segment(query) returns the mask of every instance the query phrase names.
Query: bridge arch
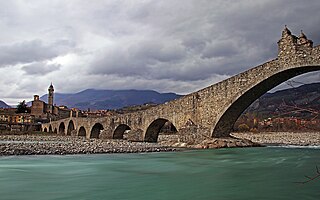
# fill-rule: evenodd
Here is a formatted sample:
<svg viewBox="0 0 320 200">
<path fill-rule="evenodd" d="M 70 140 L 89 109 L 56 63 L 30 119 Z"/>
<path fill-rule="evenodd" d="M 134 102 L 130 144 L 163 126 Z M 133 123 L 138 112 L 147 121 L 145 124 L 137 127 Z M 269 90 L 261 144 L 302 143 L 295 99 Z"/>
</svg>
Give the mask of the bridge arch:
<svg viewBox="0 0 320 200">
<path fill-rule="evenodd" d="M 48 132 L 47 128 L 45 126 L 44 131 L 44 132 Z"/>
<path fill-rule="evenodd" d="M 49 133 L 50 133 L 54 132 L 52 130 L 52 126 L 50 124 L 49 129 Z"/>
<path fill-rule="evenodd" d="M 85 126 L 81 126 L 79 129 L 78 134 L 78 136 L 82 136 L 86 137 L 86 131 L 84 127 Z"/>
<path fill-rule="evenodd" d="M 120 124 L 114 131 L 113 135 L 113 139 L 123 139 L 124 134 L 126 131 L 130 131 L 131 129 L 128 125 L 124 124 Z"/>
<path fill-rule="evenodd" d="M 90 138 L 99 138 L 99 137 L 101 130 L 105 129 L 104 128 L 102 124 L 100 123 L 95 123 L 95 124 L 92 128 L 90 134 Z"/>
<path fill-rule="evenodd" d="M 55 128 L 53 132 L 57 134 L 57 128 Z"/>
<path fill-rule="evenodd" d="M 61 122 L 59 126 L 59 127 L 58 131 L 59 129 L 59 134 L 64 135 L 65 133 L 65 126 L 64 122 Z"/>
<path fill-rule="evenodd" d="M 257 99 L 268 91 L 280 84 L 296 76 L 306 73 L 320 70 L 320 66 L 303 66 L 301 67 L 297 67 L 281 71 L 273 75 L 268 78 L 263 80 L 246 91 L 242 94 L 238 95 L 228 107 L 222 112 L 218 118 L 217 122 L 213 125 L 212 137 L 224 137 L 228 136 L 232 130 L 234 124 L 239 117 L 242 113 L 248 107 Z"/>
<path fill-rule="evenodd" d="M 67 135 L 72 135 L 72 131 L 75 130 L 75 126 L 73 120 L 70 120 L 68 124 L 67 133 Z"/>
<path fill-rule="evenodd" d="M 144 141 L 147 142 L 156 142 L 158 141 L 158 137 L 161 130 L 167 122 L 171 122 L 168 120 L 163 118 L 159 118 L 155 120 L 148 126 L 148 127 L 144 137 Z M 172 125 L 172 129 L 175 130 L 176 130 L 175 126 L 171 123 Z"/>
</svg>

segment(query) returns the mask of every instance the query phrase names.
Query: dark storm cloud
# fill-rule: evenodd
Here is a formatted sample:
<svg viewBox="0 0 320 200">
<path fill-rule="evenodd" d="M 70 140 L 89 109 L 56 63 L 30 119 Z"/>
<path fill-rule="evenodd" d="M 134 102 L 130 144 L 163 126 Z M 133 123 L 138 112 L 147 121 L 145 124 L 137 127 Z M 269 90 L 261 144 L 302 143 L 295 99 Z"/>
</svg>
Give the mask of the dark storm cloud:
<svg viewBox="0 0 320 200">
<path fill-rule="evenodd" d="M 35 91 L 28 91 L 22 86 L 34 84 L 29 75 L 36 77 L 38 83 L 36 88 L 40 88 L 51 80 L 59 87 L 61 92 L 72 92 L 88 88 L 113 89 L 152 89 L 160 91 L 183 93 L 188 93 L 204 87 L 275 58 L 277 54 L 277 42 L 280 38 L 284 25 L 288 25 L 293 34 L 297 35 L 302 28 L 306 35 L 318 45 L 320 41 L 320 21 L 317 15 L 320 8 L 320 0 L 303 1 L 299 0 L 174 0 L 168 1 L 140 0 L 117 0 L 97 1 L 71 0 L 65 1 L 61 0 L 51 1 L 46 0 L 22 1 L 12 1 L 0 2 L 0 73 L 11 74 L 1 80 L 0 85 L 6 85 L 6 88 L 0 88 L 0 92 L 9 98 L 15 91 L 31 96 Z M 311 75 L 298 78 L 317 80 L 318 76 Z M 13 92 L 6 93 L 8 87 Z M 11 80 L 22 80 L 17 83 Z"/>
<path fill-rule="evenodd" d="M 62 53 L 64 53 L 66 48 L 70 48 L 68 47 L 73 44 L 68 41 L 62 40 L 48 45 L 43 43 L 41 40 L 33 40 L 29 41 L 24 41 L 19 43 L 15 43 L 10 45 L 1 45 L 0 48 L 1 49 L 0 54 L 0 67 L 22 63 L 28 63 L 46 60 L 48 60 L 58 56 Z"/>
<path fill-rule="evenodd" d="M 173 63 L 181 61 L 185 55 L 182 48 L 177 45 L 165 45 L 160 42 L 154 41 L 140 41 L 142 42 L 125 47 L 121 46 L 113 48 L 114 49 L 104 51 L 98 56 L 90 69 L 90 72 L 96 74 L 114 74 L 124 76 L 131 75 L 147 76 L 154 77 L 152 73 L 157 67 L 161 63 Z"/>
<path fill-rule="evenodd" d="M 264 62 L 273 58 L 277 55 L 277 43 L 285 23 L 294 30 L 302 28 L 311 33 L 318 32 L 319 21 L 310 15 L 310 12 L 315 12 L 319 5 L 318 1 L 303 2 L 302 1 L 285 1 L 196 1 L 185 1 L 183 5 L 174 0 L 171 5 L 161 2 L 146 4 L 130 12 L 130 16 L 133 16 L 133 23 L 140 23 L 149 28 L 149 32 L 143 33 L 146 38 L 152 39 L 158 43 L 152 46 L 139 41 L 118 46 L 99 57 L 91 66 L 90 73 L 99 74 L 112 74 L 124 76 L 145 76 L 149 78 L 180 80 L 187 81 L 205 79 L 214 74 L 225 74 L 232 75 Z"/>
</svg>

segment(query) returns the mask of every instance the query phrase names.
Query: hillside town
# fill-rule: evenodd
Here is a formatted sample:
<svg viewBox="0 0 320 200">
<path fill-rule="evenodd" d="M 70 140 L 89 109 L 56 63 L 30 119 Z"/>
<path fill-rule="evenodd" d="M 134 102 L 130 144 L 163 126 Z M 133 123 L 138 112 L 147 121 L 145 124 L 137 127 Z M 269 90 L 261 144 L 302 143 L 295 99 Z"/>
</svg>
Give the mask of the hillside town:
<svg viewBox="0 0 320 200">
<path fill-rule="evenodd" d="M 69 108 L 64 105 L 59 105 L 54 104 L 54 87 L 51 83 L 48 89 L 48 98 L 47 102 L 40 100 L 39 95 L 35 95 L 31 102 L 31 106 L 27 106 L 27 102 L 23 101 L 18 104 L 16 108 L 0 108 L 0 132 L 8 132 L 6 131 L 15 132 L 22 132 L 41 131 L 41 124 L 55 120 L 67 118 L 71 116 L 76 117 L 97 117 L 110 116 L 114 112 L 107 110 L 97 110 L 91 111 L 90 109 L 83 111 L 76 108 Z"/>
</svg>

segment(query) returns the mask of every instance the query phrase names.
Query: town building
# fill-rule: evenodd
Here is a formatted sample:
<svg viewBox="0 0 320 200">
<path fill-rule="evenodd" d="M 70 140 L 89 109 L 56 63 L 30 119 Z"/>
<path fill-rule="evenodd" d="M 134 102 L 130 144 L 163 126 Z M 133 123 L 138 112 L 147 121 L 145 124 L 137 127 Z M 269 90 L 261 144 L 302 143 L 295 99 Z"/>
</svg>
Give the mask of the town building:
<svg viewBox="0 0 320 200">
<path fill-rule="evenodd" d="M 48 89 L 48 103 L 43 102 L 45 101 L 40 100 L 39 95 L 34 95 L 34 99 L 32 102 L 31 111 L 31 115 L 35 116 L 35 118 L 40 119 L 47 119 L 51 117 L 55 116 L 59 114 L 59 108 L 53 105 L 54 97 L 54 88 L 52 84 L 52 82 Z"/>
<path fill-rule="evenodd" d="M 30 127 L 38 126 L 44 122 L 48 122 L 51 120 L 55 120 L 69 117 L 72 113 L 76 113 L 69 109 L 65 106 L 59 107 L 54 105 L 54 88 L 51 82 L 48 91 L 48 103 L 44 102 L 45 101 L 40 100 L 39 95 L 34 95 L 34 99 L 31 103 L 31 107 L 27 107 L 24 113 L 17 113 L 17 108 L 8 108 L 0 109 L 0 130 L 10 130 L 19 131 L 26 130 Z"/>
</svg>

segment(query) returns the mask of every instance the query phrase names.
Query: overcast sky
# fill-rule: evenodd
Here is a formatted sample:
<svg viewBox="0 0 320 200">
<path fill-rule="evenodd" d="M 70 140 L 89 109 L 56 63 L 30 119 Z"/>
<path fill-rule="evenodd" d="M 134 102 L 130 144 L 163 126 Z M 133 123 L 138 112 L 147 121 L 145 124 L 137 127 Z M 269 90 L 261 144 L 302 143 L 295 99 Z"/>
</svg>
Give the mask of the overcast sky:
<svg viewBox="0 0 320 200">
<path fill-rule="evenodd" d="M 0 99 L 10 104 L 16 104 L 23 99 L 31 100 L 34 94 L 43 95 L 52 81 L 57 92 L 67 93 L 76 92 L 89 88 L 102 89 L 150 89 L 162 92 L 173 92 L 184 94 L 192 92 L 217 82 L 274 58 L 277 53 L 277 44 L 285 23 L 296 36 L 302 28 L 305 33 L 317 46 L 320 42 L 320 0 L 153 0 L 98 0 L 94 1 L 82 0 L 0 0 Z M 320 82 L 320 72 L 306 75 L 296 80 L 306 82 Z"/>
</svg>

